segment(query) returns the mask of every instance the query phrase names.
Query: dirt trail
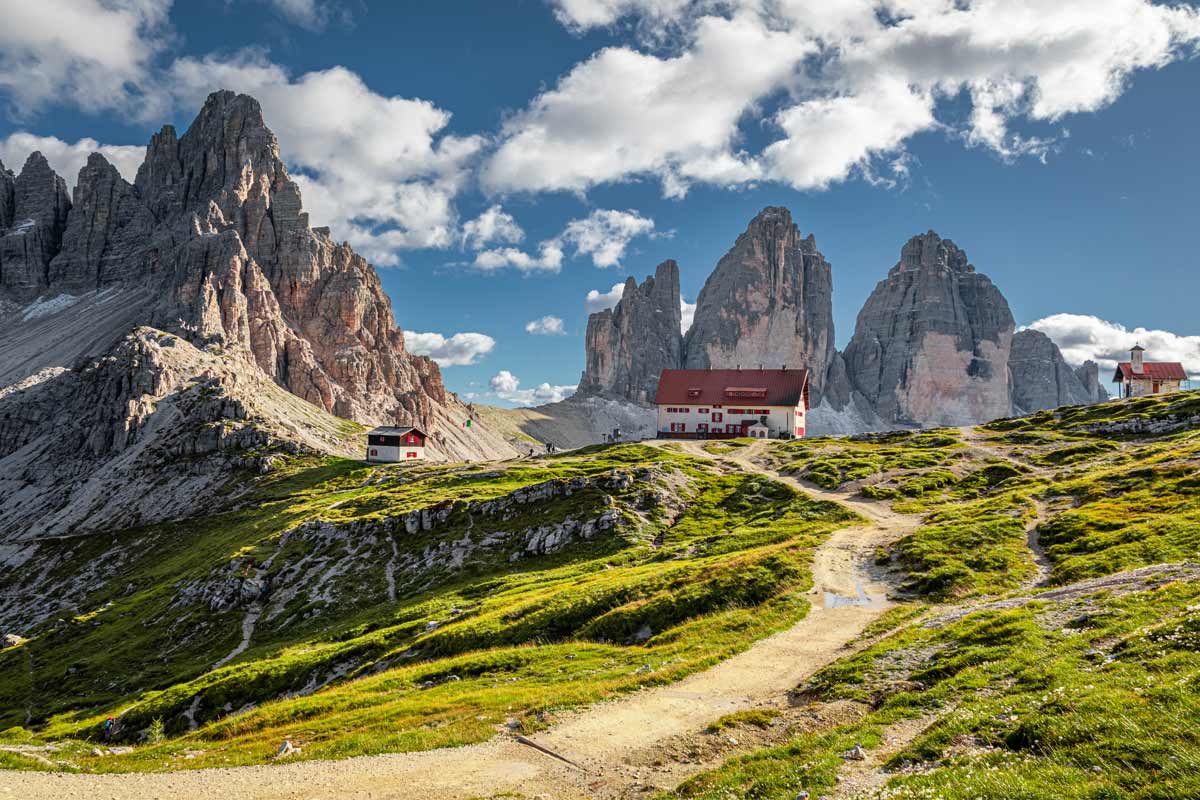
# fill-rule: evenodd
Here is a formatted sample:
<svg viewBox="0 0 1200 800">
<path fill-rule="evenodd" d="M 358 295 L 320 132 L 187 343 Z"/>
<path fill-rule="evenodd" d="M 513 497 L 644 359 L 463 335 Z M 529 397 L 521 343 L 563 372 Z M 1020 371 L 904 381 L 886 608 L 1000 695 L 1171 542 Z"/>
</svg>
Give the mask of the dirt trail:
<svg viewBox="0 0 1200 800">
<path fill-rule="evenodd" d="M 706 768 L 703 764 L 666 763 L 661 767 L 633 766 L 654 762 L 653 752 L 670 738 L 696 732 L 721 715 L 757 706 L 782 704 L 788 692 L 819 668 L 848 652 L 847 645 L 890 606 L 883 575 L 872 566 L 874 550 L 915 528 L 919 519 L 895 513 L 885 506 L 842 493 L 817 490 L 755 462 L 757 446 L 720 459 L 689 445 L 686 451 L 713 461 L 728 460 L 816 497 L 844 502 L 860 513 L 868 522 L 834 532 L 814 553 L 813 609 L 791 628 L 761 640 L 742 653 L 669 686 L 653 688 L 569 714 L 554 727 L 530 738 L 582 767 L 575 768 L 506 737 L 461 748 L 354 758 L 338 761 L 301 761 L 274 765 L 168 773 L 85 776 L 48 773 L 7 773 L 16 796 L 35 799 L 118 795 L 125 800 L 171 796 L 220 796 L 225 800 L 292 798 L 402 798 L 406 800 L 442 800 L 492 796 L 505 792 L 563 800 L 631 797 L 649 788 L 668 788 Z"/>
</svg>

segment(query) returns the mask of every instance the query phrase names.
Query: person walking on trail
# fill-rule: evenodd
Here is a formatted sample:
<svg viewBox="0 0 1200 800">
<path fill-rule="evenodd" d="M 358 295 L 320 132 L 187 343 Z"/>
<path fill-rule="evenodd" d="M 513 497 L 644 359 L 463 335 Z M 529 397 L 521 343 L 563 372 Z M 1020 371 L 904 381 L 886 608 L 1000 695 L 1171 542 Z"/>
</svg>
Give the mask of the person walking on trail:
<svg viewBox="0 0 1200 800">
<path fill-rule="evenodd" d="M 111 740 L 115 723 L 114 718 L 110 715 L 103 724 L 102 733 L 102 739 L 104 743 L 109 743 Z"/>
</svg>

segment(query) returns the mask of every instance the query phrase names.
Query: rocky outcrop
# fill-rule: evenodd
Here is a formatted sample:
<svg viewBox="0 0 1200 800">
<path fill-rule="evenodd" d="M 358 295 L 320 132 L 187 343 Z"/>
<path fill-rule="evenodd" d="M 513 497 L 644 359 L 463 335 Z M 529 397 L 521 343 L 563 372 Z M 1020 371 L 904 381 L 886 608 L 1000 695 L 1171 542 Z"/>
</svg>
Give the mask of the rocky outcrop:
<svg viewBox="0 0 1200 800">
<path fill-rule="evenodd" d="M 73 210 L 63 182 L 36 153 L 13 183 L 14 226 L 0 243 L 0 307 L 26 307 L 32 298 L 63 298 L 63 306 L 93 292 L 139 293 L 147 305 L 137 321 L 177 334 L 198 347 L 220 344 L 296 395 L 333 414 L 371 424 L 415 424 L 430 431 L 433 455 L 461 459 L 510 456 L 514 449 L 483 425 L 464 426 L 469 412 L 443 386 L 439 369 L 430 359 L 408 353 L 377 274 L 347 243 L 334 243 L 326 229 L 311 229 L 297 187 L 280 159 L 278 144 L 254 98 L 225 91 L 210 95 L 196 120 L 181 137 L 169 125 L 153 136 L 133 186 L 99 155 L 91 156 L 79 176 Z M 0 321 L 0 345 L 15 328 Z M 4 203 L 5 180 L 0 179 L 0 204 Z M 22 363 L 38 364 L 36 353 Z"/>
<path fill-rule="evenodd" d="M 49 283 L 56 291 L 77 295 L 122 282 L 140 280 L 150 275 L 156 266 L 156 251 L 147 245 L 153 234 L 156 222 L 155 217 L 133 188 L 101 154 L 93 152 L 80 172 L 74 192 L 73 205 L 61 243 L 61 250 L 50 265 Z"/>
<path fill-rule="evenodd" d="M 835 357 L 831 266 L 817 249 L 814 236 L 802 237 L 787 208 L 768 207 L 756 216 L 707 279 L 699 295 L 694 320 L 685 338 L 685 363 L 688 368 L 733 368 L 738 366 L 807 367 L 812 374 L 812 403 L 819 403 L 825 387 L 826 374 Z"/>
<path fill-rule="evenodd" d="M 0 390 L 0 542 L 29 541 L 44 536 L 118 529 L 190 515 L 219 505 L 215 495 L 238 469 L 258 473 L 269 469 L 276 455 L 301 452 L 357 454 L 359 442 L 347 442 L 340 421 L 295 397 L 235 354 L 200 350 L 178 336 L 142 327 L 103 356 L 71 370 L 50 369 Z"/>
<path fill-rule="evenodd" d="M 1109 393 L 1099 379 L 1099 365 L 1092 360 L 1088 360 L 1074 369 L 1075 375 L 1082 385 L 1089 398 L 1089 402 L 1104 402 L 1111 398 Z"/>
<path fill-rule="evenodd" d="M 1057 345 L 1042 332 L 1032 329 L 1025 329 L 1014 334 L 1008 363 L 1011 374 L 1013 413 L 1017 415 L 1063 406 L 1088 404 L 1095 401 L 1094 395 L 1081 382 L 1076 372 L 1067 365 Z"/>
<path fill-rule="evenodd" d="M 577 391 L 582 395 L 599 395 L 624 398 L 640 403 L 653 403 L 661 370 L 682 367 L 682 347 L 679 269 L 675 261 L 667 260 L 657 266 L 654 276 L 649 277 L 639 286 L 633 277 L 627 280 L 622 297 L 615 308 L 602 310 L 589 316 L 585 343 L 586 365 Z"/>
<path fill-rule="evenodd" d="M 35 298 L 49 287 L 49 263 L 59 251 L 71 204 L 65 182 L 53 171 L 41 152 L 34 152 L 28 158 L 20 174 L 11 180 L 11 200 L 6 197 L 11 174 L 0 168 L 5 177 L 0 178 L 0 219 L 12 215 L 0 232 L 0 297 L 21 302 Z M 10 206 L 12 211 L 5 211 L 3 206 Z"/>
<path fill-rule="evenodd" d="M 1006 299 L 985 275 L 976 272 L 962 249 L 931 231 L 904 244 L 899 261 L 873 291 L 858 316 L 855 333 L 844 354 L 848 380 L 886 425 L 964 425 L 1006 416 L 1012 411 L 1007 366 L 1015 323 Z"/>
</svg>

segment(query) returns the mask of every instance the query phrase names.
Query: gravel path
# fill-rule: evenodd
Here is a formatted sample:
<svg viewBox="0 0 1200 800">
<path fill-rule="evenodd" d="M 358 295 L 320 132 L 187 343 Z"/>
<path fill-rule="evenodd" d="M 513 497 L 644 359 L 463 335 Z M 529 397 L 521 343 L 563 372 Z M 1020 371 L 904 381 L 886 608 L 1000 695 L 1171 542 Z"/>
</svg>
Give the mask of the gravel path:
<svg viewBox="0 0 1200 800">
<path fill-rule="evenodd" d="M 884 576 L 872 565 L 874 550 L 914 529 L 919 519 L 895 513 L 883 504 L 815 489 L 754 462 L 757 448 L 746 448 L 729 460 L 816 497 L 843 501 L 869 521 L 834 533 L 814 552 L 813 610 L 793 627 L 758 642 L 744 652 L 670 686 L 649 689 L 572 713 L 533 740 L 579 765 L 578 769 L 507 737 L 460 748 L 353 758 L 339 761 L 301 761 L 273 765 L 146 774 L 78 775 L 55 773 L 0 773 L 0 797 L 38 799 L 212 797 L 231 800 L 356 798 L 426 800 L 489 797 L 505 792 L 562 800 L 630 797 L 648 788 L 668 788 L 711 765 L 668 762 L 657 768 L 632 765 L 654 763 L 653 752 L 670 738 L 695 732 L 720 716 L 743 709 L 784 702 L 787 693 L 819 668 L 848 652 L 848 645 L 890 605 Z M 714 460 L 699 447 L 688 447 L 687 452 Z"/>
</svg>

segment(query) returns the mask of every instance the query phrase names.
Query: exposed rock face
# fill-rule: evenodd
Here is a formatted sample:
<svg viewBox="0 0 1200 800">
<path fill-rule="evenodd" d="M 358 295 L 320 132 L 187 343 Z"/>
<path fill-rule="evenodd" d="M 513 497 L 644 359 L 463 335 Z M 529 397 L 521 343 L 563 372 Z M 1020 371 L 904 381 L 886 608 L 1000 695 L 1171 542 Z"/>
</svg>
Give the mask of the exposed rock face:
<svg viewBox="0 0 1200 800">
<path fill-rule="evenodd" d="M 606 309 L 589 316 L 585 345 L 587 362 L 578 390 L 581 394 L 622 397 L 641 403 L 653 402 L 661 370 L 680 367 L 682 363 L 682 347 L 679 269 L 675 261 L 669 260 L 658 265 L 654 276 L 647 277 L 640 287 L 632 276 L 627 280 L 622 298 L 614 309 Z"/>
<path fill-rule="evenodd" d="M 180 337 L 141 327 L 103 356 L 75 369 L 50 369 L 0 390 L 0 542 L 33 540 L 41 536 L 109 530 L 212 510 L 215 492 L 227 482 L 234 469 L 245 468 L 257 472 L 269 467 L 274 454 L 305 451 L 356 454 L 358 442 L 346 444 L 339 420 L 300 400 L 236 354 L 201 351 Z"/>
<path fill-rule="evenodd" d="M 1041 331 L 1026 329 L 1014 334 L 1009 361 L 1012 383 L 1013 413 L 1017 415 L 1063 406 L 1088 404 L 1095 401 L 1095 396 L 1082 383 L 1074 370 L 1067 365 L 1055 343 Z"/>
<path fill-rule="evenodd" d="M 817 405 L 824 389 L 827 370 L 835 357 L 831 266 L 817 249 L 814 236 L 802 237 L 787 208 L 768 207 L 753 219 L 731 249 L 718 263 L 699 294 L 693 325 L 685 337 L 685 363 L 688 368 L 733 368 L 737 366 L 807 367 L 812 375 L 812 402 Z"/>
<path fill-rule="evenodd" d="M 63 182 L 36 153 L 13 183 L 13 219 L 32 219 L 26 230 L 0 239 L 0 302 L 23 304 L 34 298 L 104 291 L 139 292 L 147 306 L 139 321 L 175 333 L 200 346 L 216 343 L 237 354 L 295 394 L 336 415 L 368 423 L 416 424 L 431 432 L 431 451 L 452 458 L 511 456 L 511 446 L 482 426 L 463 427 L 468 412 L 443 386 L 439 369 L 430 359 L 408 353 L 377 274 L 348 244 L 332 242 L 326 229 L 310 229 L 297 186 L 280 160 L 278 146 L 254 98 L 225 91 L 211 94 L 196 120 L 181 137 L 168 125 L 153 137 L 133 186 L 99 155 L 93 155 L 80 173 L 73 211 Z M 0 210 L 4 203 L 6 181 L 0 177 Z M 0 345 L 8 333 L 0 323 Z"/>
<path fill-rule="evenodd" d="M 931 231 L 904 244 L 898 265 L 877 285 L 858 316 L 855 333 L 844 355 L 848 378 L 854 389 L 861 393 L 886 425 L 963 425 L 998 418 L 1012 412 L 1007 366 L 1015 322 L 1005 298 L 986 276 L 976 272 L 961 249 Z"/>
<path fill-rule="evenodd" d="M 0 187 L 0 223 L 7 222 L 0 231 L 0 293 L 12 300 L 26 301 L 35 297 L 49 286 L 49 262 L 58 253 L 71 205 L 65 182 L 55 174 L 42 154 L 34 151 L 28 158 L 21 172 L 15 179 L 1 168 Z M 8 195 L 11 178 L 11 200 Z"/>
<path fill-rule="evenodd" d="M 1099 379 L 1099 365 L 1092 360 L 1088 360 L 1074 369 L 1075 374 L 1090 398 L 1090 402 L 1104 402 L 1111 398 L 1108 392 Z"/>
<path fill-rule="evenodd" d="M 59 291 L 76 295 L 124 281 L 138 279 L 149 274 L 157 254 L 147 244 L 154 231 L 156 219 L 134 190 L 102 155 L 93 152 L 81 170 L 74 192 L 74 201 L 62 239 L 61 251 L 50 265 L 49 284 Z"/>
</svg>

